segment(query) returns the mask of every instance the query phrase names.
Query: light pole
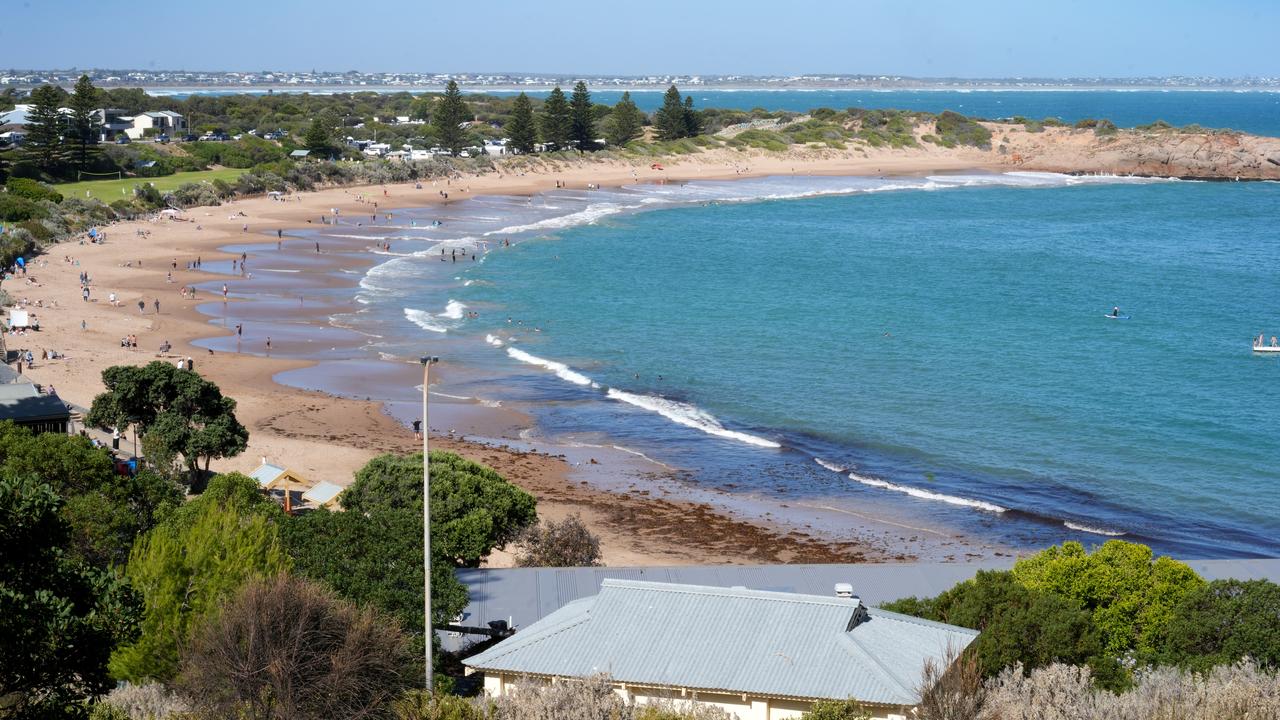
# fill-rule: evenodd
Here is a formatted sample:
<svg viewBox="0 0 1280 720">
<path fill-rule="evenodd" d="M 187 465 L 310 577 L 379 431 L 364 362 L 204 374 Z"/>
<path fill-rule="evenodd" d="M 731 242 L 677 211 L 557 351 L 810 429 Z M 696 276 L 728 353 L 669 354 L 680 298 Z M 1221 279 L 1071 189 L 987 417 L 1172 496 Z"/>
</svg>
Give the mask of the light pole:
<svg viewBox="0 0 1280 720">
<path fill-rule="evenodd" d="M 422 401 L 423 476 L 424 570 L 425 678 L 427 692 L 433 692 L 433 636 L 431 602 L 431 576 L 429 488 L 429 426 L 428 415 L 429 367 L 440 360 L 435 356 L 421 356 L 420 361 L 423 368 Z"/>
</svg>

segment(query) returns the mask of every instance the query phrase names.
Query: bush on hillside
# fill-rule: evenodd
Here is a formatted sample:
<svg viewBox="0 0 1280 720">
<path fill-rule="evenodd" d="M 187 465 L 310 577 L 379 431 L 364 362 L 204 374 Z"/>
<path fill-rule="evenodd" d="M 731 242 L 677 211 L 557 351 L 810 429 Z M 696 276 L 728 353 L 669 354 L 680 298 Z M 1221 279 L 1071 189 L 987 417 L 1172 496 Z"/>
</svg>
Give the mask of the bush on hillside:
<svg viewBox="0 0 1280 720">
<path fill-rule="evenodd" d="M 976 121 L 958 113 L 948 110 L 937 116 L 936 121 L 936 134 L 945 147 L 970 146 L 982 149 L 990 149 L 991 131 Z"/>
<path fill-rule="evenodd" d="M 33 200 L 6 192 L 0 195 L 0 221 L 13 222 L 19 222 L 44 217 L 44 213 L 40 206 Z M 11 178 L 10 183 L 15 179 Z"/>
<path fill-rule="evenodd" d="M 48 200 L 57 203 L 62 201 L 63 195 L 51 187 L 32 179 L 15 177 L 7 180 L 4 186 L 10 195 L 36 201 Z"/>
<path fill-rule="evenodd" d="M 1174 617 L 1169 623 L 1160 652 L 1161 662 L 1197 671 L 1250 658 L 1262 667 L 1274 670 L 1280 666 L 1280 585 L 1264 580 L 1216 580 L 1186 595 L 1174 610 Z"/>
<path fill-rule="evenodd" d="M 600 540 L 589 531 L 578 515 L 574 514 L 559 522 L 543 520 L 525 529 L 515 540 L 516 547 L 515 562 L 519 567 L 586 567 L 600 565 Z"/>
</svg>

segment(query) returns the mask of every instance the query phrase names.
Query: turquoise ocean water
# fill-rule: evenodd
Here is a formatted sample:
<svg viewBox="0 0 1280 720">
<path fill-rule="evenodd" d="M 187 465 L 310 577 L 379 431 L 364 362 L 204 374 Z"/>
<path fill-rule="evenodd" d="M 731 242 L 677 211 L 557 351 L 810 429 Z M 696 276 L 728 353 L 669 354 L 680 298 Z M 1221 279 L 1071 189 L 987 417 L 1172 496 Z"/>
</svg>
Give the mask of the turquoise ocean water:
<svg viewBox="0 0 1280 720">
<path fill-rule="evenodd" d="M 1280 359 L 1251 352 L 1251 337 L 1280 335 L 1280 184 L 1154 181 L 1015 173 L 901 178 L 789 177 L 480 198 L 436 208 L 397 211 L 393 222 L 313 231 L 369 241 L 392 241 L 393 251 L 360 281 L 357 312 L 334 315 L 335 323 L 373 335 L 366 349 L 389 358 L 414 358 L 426 347 L 469 368 L 442 391 L 520 407 L 533 413 L 540 437 L 620 445 L 687 472 L 687 482 L 800 507 L 806 503 L 927 522 L 1019 548 L 1120 536 L 1188 557 L 1277 555 L 1280 551 Z M 1273 96 L 1256 92 L 1246 115 L 1267 117 Z M 1101 93 L 1088 101 L 1102 105 L 1127 93 Z M 1201 109 L 1199 123 L 1222 126 L 1212 112 Z M 1130 319 L 1103 317 L 1115 305 Z"/>
</svg>

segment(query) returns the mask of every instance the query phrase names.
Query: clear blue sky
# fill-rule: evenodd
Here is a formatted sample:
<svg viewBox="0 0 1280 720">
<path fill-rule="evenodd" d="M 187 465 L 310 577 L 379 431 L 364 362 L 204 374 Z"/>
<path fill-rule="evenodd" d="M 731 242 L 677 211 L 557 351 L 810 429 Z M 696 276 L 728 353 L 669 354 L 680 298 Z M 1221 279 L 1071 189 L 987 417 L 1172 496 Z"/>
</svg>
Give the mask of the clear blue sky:
<svg viewBox="0 0 1280 720">
<path fill-rule="evenodd" d="M 461 2 L 446 0 L 225 0 L 117 3 L 88 0 L 3 0 L 0 18 L 0 68 L 94 67 L 215 70 L 516 71 L 574 74 L 753 74 L 851 73 L 973 77 L 1039 76 L 1280 75 L 1280 0 L 1043 0 L 827 0 L 703 0 L 629 2 L 548 0 Z"/>
</svg>

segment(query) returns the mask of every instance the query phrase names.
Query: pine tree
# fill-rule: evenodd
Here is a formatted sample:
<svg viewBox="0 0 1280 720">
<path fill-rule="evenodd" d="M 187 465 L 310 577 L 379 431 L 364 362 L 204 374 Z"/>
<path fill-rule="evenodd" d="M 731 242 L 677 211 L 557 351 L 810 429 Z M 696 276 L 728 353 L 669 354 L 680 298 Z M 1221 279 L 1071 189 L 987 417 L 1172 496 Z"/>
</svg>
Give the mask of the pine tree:
<svg viewBox="0 0 1280 720">
<path fill-rule="evenodd" d="M 632 100 L 628 91 L 624 92 L 620 100 L 614 107 L 605 128 L 606 139 L 610 145 L 619 147 L 623 146 L 640 135 L 642 131 L 644 116 Z"/>
<path fill-rule="evenodd" d="M 77 166 L 82 169 L 87 168 L 92 158 L 97 152 L 102 119 L 97 114 L 100 93 L 94 86 L 87 75 L 82 75 L 76 84 L 68 103 L 72 112 L 69 118 L 67 139 L 74 150 L 74 159 Z"/>
<path fill-rule="evenodd" d="M 570 103 L 571 119 L 571 129 L 570 138 L 574 146 L 581 152 L 592 150 L 596 150 L 595 121 L 590 94 L 584 81 L 579 81 L 574 88 Z"/>
<path fill-rule="evenodd" d="M 514 101 L 511 118 L 507 126 L 508 146 L 515 153 L 526 154 L 534 152 L 537 139 L 537 130 L 531 102 L 523 91 Z"/>
<path fill-rule="evenodd" d="M 30 92 L 31 107 L 25 142 L 27 157 L 37 165 L 42 171 L 52 173 L 64 160 L 64 134 L 66 127 L 66 119 L 59 109 L 62 98 L 61 90 L 51 85 L 43 85 Z"/>
<path fill-rule="evenodd" d="M 457 156 L 467 146 L 467 134 L 461 125 L 473 118 L 455 81 L 450 80 L 434 114 L 433 127 L 441 146 L 449 150 L 452 155 Z"/>
<path fill-rule="evenodd" d="M 683 109 L 684 137 L 694 137 L 700 133 L 702 125 L 700 113 L 694 109 L 692 96 L 686 96 L 684 99 Z"/>
<path fill-rule="evenodd" d="M 570 108 L 564 94 L 557 85 L 551 92 L 544 104 L 541 120 L 541 133 L 543 142 L 549 144 L 553 150 L 558 150 L 568 147 L 572 129 L 572 121 Z"/>
<path fill-rule="evenodd" d="M 308 150 L 317 155 L 328 155 L 331 151 L 330 137 L 328 130 L 322 121 L 318 118 L 313 120 L 303 137 L 303 142 Z"/>
<path fill-rule="evenodd" d="M 655 114 L 654 122 L 659 140 L 675 140 L 686 136 L 687 128 L 685 107 L 682 103 L 680 94 L 677 88 L 673 85 L 665 92 L 663 104 Z"/>
</svg>

